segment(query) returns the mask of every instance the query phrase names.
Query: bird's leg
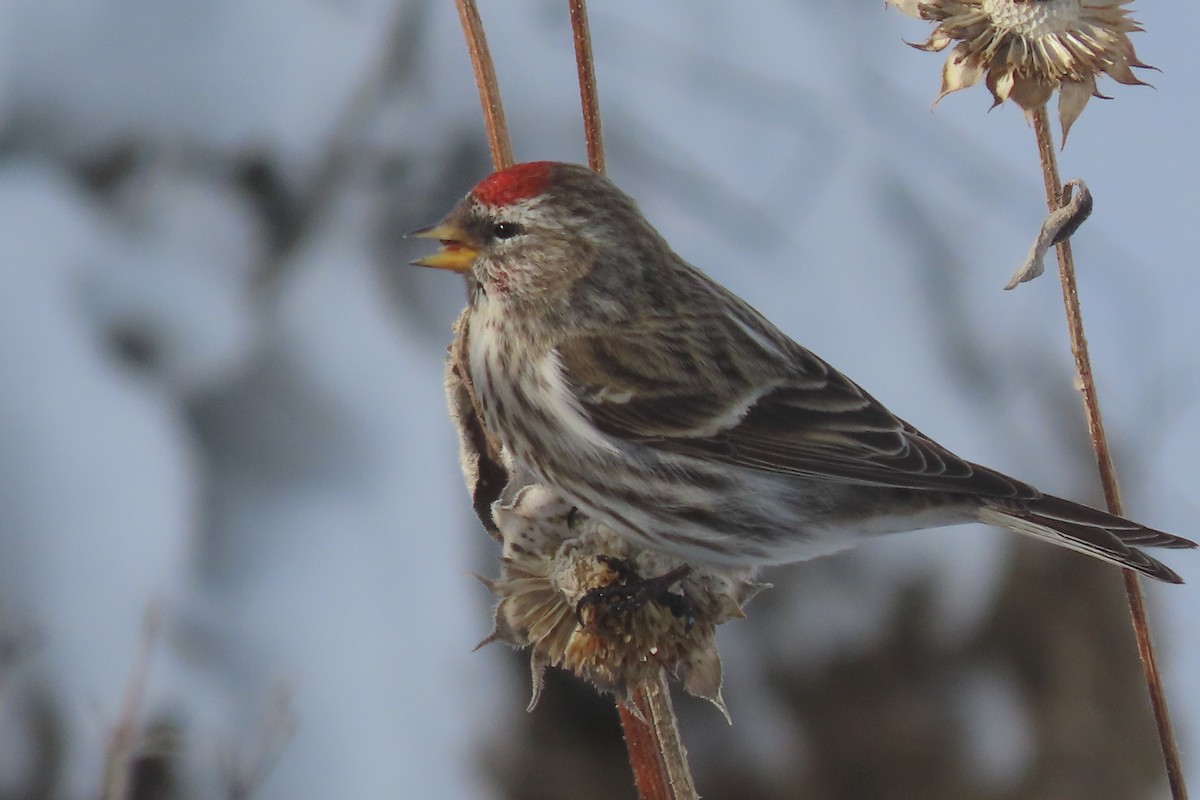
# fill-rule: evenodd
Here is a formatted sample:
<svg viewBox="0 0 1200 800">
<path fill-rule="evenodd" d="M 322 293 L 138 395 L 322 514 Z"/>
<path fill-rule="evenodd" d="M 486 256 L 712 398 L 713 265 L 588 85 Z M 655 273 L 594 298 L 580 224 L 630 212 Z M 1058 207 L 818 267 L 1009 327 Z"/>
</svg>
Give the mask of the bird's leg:
<svg viewBox="0 0 1200 800">
<path fill-rule="evenodd" d="M 650 602 L 657 602 L 669 610 L 678 618 L 683 619 L 689 630 L 694 621 L 691 606 L 685 595 L 671 592 L 670 588 L 687 576 L 691 570 L 690 565 L 684 564 L 656 577 L 642 578 L 630 560 L 606 555 L 598 555 L 597 559 L 616 574 L 616 581 L 608 585 L 590 590 L 576 604 L 576 617 L 584 625 L 583 613 L 586 608 L 593 606 L 597 607 L 597 615 L 593 620 L 602 622 L 636 611 Z"/>
<path fill-rule="evenodd" d="M 576 506 L 572 506 L 566 516 L 566 523 L 569 530 L 573 532 L 577 532 L 579 527 L 586 518 L 581 510 Z"/>
</svg>

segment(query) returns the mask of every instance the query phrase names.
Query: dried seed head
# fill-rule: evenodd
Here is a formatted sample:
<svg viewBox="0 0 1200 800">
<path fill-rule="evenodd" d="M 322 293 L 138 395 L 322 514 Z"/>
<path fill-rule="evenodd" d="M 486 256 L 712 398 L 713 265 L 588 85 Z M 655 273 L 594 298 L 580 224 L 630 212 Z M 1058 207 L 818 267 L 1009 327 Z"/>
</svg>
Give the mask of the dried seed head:
<svg viewBox="0 0 1200 800">
<path fill-rule="evenodd" d="M 1096 89 L 1096 76 L 1104 72 L 1122 84 L 1146 85 L 1134 75 L 1131 68 L 1153 68 L 1139 61 L 1127 34 L 1143 30 L 1130 17 L 1125 0 L 887 0 L 906 14 L 938 23 L 928 41 L 913 46 L 936 53 L 957 42 L 944 65 L 940 99 L 948 93 L 972 86 L 983 79 L 994 99 L 993 107 L 1010 98 L 1029 113 L 1047 102 L 1055 89 L 1059 90 L 1059 111 L 1064 143 L 1069 130 L 1092 96 L 1104 98 Z"/>
<path fill-rule="evenodd" d="M 716 626 L 730 619 L 743 617 L 742 605 L 766 585 L 752 582 L 750 570 L 719 570 L 693 567 L 672 589 L 686 603 L 688 614 L 655 599 L 608 614 L 602 606 L 578 603 L 593 590 L 618 584 L 626 577 L 613 565 L 618 559 L 644 578 L 663 575 L 680 566 L 680 562 L 654 552 L 638 550 L 597 522 L 572 512 L 571 506 L 542 485 L 522 488 L 511 504 L 495 506 L 493 516 L 504 540 L 500 578 L 482 580 L 498 598 L 493 632 L 483 642 L 501 641 L 516 647 L 530 647 L 534 690 L 530 708 L 537 703 L 545 667 L 558 666 L 627 702 L 637 684 L 655 677 L 659 668 L 681 679 L 688 693 L 710 700 L 728 716 L 721 698 L 721 667 L 714 636 Z"/>
</svg>

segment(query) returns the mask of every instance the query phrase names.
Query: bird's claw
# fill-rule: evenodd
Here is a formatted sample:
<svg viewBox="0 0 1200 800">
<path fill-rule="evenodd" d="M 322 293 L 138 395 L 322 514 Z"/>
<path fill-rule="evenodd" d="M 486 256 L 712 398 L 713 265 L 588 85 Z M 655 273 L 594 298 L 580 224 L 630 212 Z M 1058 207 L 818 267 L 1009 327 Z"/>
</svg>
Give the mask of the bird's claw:
<svg viewBox="0 0 1200 800">
<path fill-rule="evenodd" d="M 630 560 L 607 555 L 598 555 L 597 559 L 616 574 L 616 582 L 590 590 L 576 604 L 576 617 L 581 626 L 585 626 L 584 610 L 593 606 L 597 609 L 591 624 L 605 622 L 638 610 L 651 602 L 656 602 L 671 611 L 674 616 L 683 620 L 689 631 L 695 621 L 690 602 L 685 595 L 670 591 L 671 587 L 687 576 L 692 569 L 688 564 L 681 565 L 659 576 L 648 578 L 642 578 Z"/>
</svg>

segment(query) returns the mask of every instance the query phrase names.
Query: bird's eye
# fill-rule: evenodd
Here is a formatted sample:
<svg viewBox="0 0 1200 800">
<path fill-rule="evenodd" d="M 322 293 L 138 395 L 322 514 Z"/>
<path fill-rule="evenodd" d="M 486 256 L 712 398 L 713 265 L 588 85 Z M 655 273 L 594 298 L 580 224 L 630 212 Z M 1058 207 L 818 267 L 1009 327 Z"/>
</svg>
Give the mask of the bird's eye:
<svg viewBox="0 0 1200 800">
<path fill-rule="evenodd" d="M 517 223 L 509 222 L 498 222 L 493 227 L 492 232 L 495 237 L 499 239 L 509 239 L 514 237 L 521 233 L 521 228 Z"/>
</svg>

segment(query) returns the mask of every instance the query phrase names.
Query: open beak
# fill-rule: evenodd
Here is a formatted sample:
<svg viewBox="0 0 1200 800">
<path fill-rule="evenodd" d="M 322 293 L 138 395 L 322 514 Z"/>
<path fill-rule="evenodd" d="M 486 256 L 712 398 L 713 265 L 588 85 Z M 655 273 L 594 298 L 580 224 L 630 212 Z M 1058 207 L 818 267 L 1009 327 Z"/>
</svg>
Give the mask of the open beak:
<svg viewBox="0 0 1200 800">
<path fill-rule="evenodd" d="M 441 249 L 430 255 L 412 262 L 413 265 L 459 272 L 468 272 L 479 251 L 466 243 L 466 234 L 457 226 L 443 222 L 432 226 L 414 231 L 406 235 L 410 237 L 437 239 L 441 244 Z"/>
</svg>

